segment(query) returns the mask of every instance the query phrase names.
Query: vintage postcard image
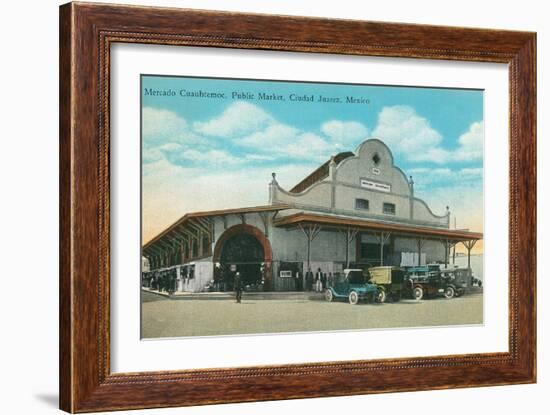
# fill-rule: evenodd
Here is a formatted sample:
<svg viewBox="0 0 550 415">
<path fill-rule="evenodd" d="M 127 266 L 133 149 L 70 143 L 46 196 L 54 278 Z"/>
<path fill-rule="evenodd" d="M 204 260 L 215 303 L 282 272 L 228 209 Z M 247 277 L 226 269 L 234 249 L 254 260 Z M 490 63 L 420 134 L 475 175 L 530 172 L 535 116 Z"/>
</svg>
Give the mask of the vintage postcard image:
<svg viewBox="0 0 550 415">
<path fill-rule="evenodd" d="M 143 339 L 178 337 L 469 325 L 483 323 L 483 171 L 484 119 L 482 90 L 267 80 L 141 75 L 142 232 L 141 335 Z"/>
</svg>

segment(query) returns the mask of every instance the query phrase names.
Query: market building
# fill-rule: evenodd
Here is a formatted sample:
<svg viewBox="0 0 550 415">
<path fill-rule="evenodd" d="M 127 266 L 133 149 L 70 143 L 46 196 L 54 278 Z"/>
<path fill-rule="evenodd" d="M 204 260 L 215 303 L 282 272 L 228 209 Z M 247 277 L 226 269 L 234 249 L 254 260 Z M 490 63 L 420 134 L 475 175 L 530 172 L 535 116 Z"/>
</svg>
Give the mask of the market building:
<svg viewBox="0 0 550 415">
<path fill-rule="evenodd" d="M 172 272 L 176 282 L 175 289 L 181 291 L 201 291 L 214 283 L 217 289 L 230 289 L 235 272 L 240 272 L 244 283 L 251 289 L 278 291 L 300 290 L 304 288 L 304 275 L 309 271 L 334 275 L 350 267 L 365 268 L 378 265 L 412 266 L 430 263 L 451 264 L 455 245 L 462 242 L 469 255 L 476 242 L 484 237 L 481 233 L 451 229 L 449 207 L 440 215 L 434 213 L 424 201 L 415 196 L 413 179 L 395 165 L 390 149 L 379 139 L 368 139 L 361 144 L 356 151 L 339 153 L 326 162 L 290 190 L 280 187 L 274 172 L 269 185 L 269 203 L 263 206 L 190 213 L 184 216 L 143 246 L 142 253 L 151 271 Z"/>
</svg>

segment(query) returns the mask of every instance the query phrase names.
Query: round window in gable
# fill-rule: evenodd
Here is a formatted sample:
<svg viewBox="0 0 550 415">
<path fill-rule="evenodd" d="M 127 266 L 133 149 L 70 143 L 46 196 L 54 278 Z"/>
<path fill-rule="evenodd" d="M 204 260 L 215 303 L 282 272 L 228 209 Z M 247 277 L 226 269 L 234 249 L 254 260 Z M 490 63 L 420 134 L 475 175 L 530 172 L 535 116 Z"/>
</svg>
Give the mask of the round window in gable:
<svg viewBox="0 0 550 415">
<path fill-rule="evenodd" d="M 379 153 L 375 153 L 372 158 L 372 160 L 376 166 L 377 165 L 380 163 L 381 159 L 379 155 L 377 154 Z"/>
</svg>

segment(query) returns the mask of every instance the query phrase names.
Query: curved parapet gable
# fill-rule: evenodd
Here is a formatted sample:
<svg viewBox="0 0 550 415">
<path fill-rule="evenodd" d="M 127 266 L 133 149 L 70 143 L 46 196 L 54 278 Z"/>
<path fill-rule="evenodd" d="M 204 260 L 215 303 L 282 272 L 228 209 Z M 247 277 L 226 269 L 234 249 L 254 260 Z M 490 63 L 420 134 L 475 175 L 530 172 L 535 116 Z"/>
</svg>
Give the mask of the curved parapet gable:
<svg viewBox="0 0 550 415">
<path fill-rule="evenodd" d="M 284 190 L 279 185 L 274 174 L 270 186 L 270 204 L 284 203 L 303 209 L 324 211 L 333 213 L 391 221 L 404 222 L 443 227 L 449 227 L 449 211 L 441 216 L 435 215 L 424 201 L 414 196 L 414 184 L 399 167 L 395 166 L 391 151 L 380 139 L 367 139 L 359 145 L 353 156 L 349 156 L 337 163 L 333 157 L 329 163 L 328 174 L 318 180 L 299 193 Z"/>
<path fill-rule="evenodd" d="M 270 204 L 308 205 L 309 206 L 330 209 L 331 207 L 331 202 L 332 186 L 330 182 L 322 181 L 316 183 L 300 193 L 292 193 L 287 191 L 280 187 L 278 183 L 275 180 L 270 183 Z"/>
<path fill-rule="evenodd" d="M 355 151 L 356 156 L 345 159 L 336 168 L 337 182 L 353 185 L 366 186 L 365 182 L 360 179 L 367 179 L 376 184 L 381 183 L 390 185 L 389 193 L 400 194 L 398 195 L 409 196 L 410 192 L 409 184 L 406 176 L 401 169 L 395 166 L 393 162 L 393 156 L 389 148 L 380 139 L 368 139 L 361 143 Z M 384 187 L 381 189 L 388 189 Z"/>
<path fill-rule="evenodd" d="M 449 227 L 450 223 L 450 211 L 448 210 L 442 215 L 438 215 L 434 214 L 428 205 L 424 200 L 418 198 L 414 198 L 413 201 L 414 220 L 420 222 L 437 222 L 440 226 Z"/>
</svg>

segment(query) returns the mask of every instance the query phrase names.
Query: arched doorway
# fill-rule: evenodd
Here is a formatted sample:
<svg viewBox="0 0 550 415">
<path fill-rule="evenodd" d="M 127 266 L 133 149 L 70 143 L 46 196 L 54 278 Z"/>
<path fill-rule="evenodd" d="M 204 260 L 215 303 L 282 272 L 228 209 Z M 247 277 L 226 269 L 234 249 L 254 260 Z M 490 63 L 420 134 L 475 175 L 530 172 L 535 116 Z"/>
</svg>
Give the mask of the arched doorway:
<svg viewBox="0 0 550 415">
<path fill-rule="evenodd" d="M 233 290 L 233 282 L 235 273 L 240 272 L 242 283 L 251 290 L 263 288 L 265 290 L 271 289 L 271 270 L 272 252 L 270 242 L 259 229 L 253 226 L 246 224 L 240 224 L 232 227 L 226 230 L 217 241 L 214 252 L 214 262 L 221 265 L 220 274 L 220 278 L 224 281 L 226 289 Z M 264 283 L 262 287 L 262 279 Z"/>
</svg>

